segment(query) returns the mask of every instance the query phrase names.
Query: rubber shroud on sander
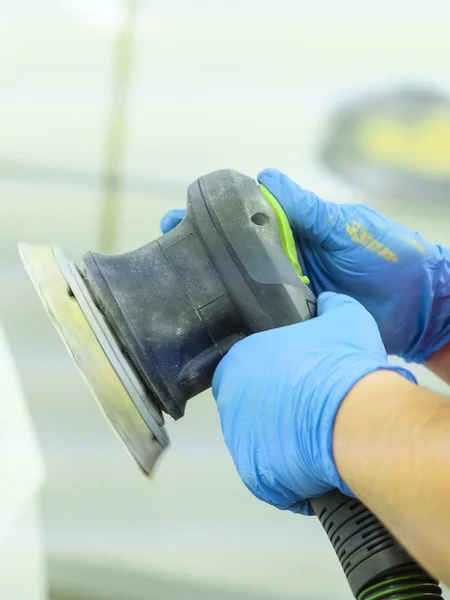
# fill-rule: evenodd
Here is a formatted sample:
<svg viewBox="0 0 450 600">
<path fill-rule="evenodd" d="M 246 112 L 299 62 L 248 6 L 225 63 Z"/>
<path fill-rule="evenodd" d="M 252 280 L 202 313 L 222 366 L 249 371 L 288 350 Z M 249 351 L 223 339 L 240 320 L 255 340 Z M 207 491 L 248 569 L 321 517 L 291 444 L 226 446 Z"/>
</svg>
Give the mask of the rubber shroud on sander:
<svg viewBox="0 0 450 600">
<path fill-rule="evenodd" d="M 80 267 L 67 260 L 58 247 L 21 245 L 20 250 L 25 266 L 53 321 L 112 425 L 144 472 L 150 474 L 159 455 L 169 442 L 164 426 L 163 412 L 176 419 L 183 416 L 187 400 L 210 387 L 215 368 L 234 343 L 252 333 L 309 319 L 315 314 L 315 299 L 286 252 L 286 243 L 295 246 L 282 212 L 275 211 L 253 179 L 230 170 L 222 170 L 200 178 L 188 187 L 186 216 L 178 226 L 158 239 L 134 251 L 112 257 L 88 251 L 84 256 Z"/>
</svg>

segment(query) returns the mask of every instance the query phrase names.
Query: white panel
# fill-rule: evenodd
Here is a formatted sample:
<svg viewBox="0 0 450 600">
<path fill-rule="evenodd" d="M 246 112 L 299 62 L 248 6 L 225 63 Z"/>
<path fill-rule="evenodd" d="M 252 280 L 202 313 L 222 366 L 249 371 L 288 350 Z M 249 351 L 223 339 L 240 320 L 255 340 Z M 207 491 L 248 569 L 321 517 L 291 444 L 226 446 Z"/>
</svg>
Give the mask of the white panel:
<svg viewBox="0 0 450 600">
<path fill-rule="evenodd" d="M 43 547 L 40 513 L 36 499 L 25 506 L 15 522 L 11 524 L 6 535 L 0 544 L 0 597 L 9 600 L 45 600 L 47 596 L 46 569 Z"/>
</svg>

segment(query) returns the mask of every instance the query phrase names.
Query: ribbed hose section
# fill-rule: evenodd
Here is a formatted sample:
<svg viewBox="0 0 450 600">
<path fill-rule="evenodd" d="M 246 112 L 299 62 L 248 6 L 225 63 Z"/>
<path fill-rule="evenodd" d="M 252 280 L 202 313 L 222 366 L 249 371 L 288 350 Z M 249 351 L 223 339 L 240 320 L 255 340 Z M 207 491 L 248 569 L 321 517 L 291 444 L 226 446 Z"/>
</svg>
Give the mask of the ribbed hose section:
<svg viewBox="0 0 450 600">
<path fill-rule="evenodd" d="M 358 600 L 435 600 L 442 599 L 442 592 L 439 586 L 425 573 L 419 568 L 401 569 L 394 575 L 376 583 L 373 583 L 359 593 Z"/>
<path fill-rule="evenodd" d="M 346 496 L 335 490 L 310 502 L 334 548 L 354 596 L 358 600 L 425 600 L 442 599 L 442 594 L 438 585 L 408 554 L 377 518 L 358 500 Z"/>
</svg>

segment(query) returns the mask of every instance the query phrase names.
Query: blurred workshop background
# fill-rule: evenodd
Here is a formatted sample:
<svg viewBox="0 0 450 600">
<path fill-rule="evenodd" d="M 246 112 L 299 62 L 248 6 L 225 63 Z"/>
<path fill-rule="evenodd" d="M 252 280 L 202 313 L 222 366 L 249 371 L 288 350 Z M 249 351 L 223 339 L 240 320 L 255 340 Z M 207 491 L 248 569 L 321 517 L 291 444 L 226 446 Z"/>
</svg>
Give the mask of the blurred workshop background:
<svg viewBox="0 0 450 600">
<path fill-rule="evenodd" d="M 16 249 L 17 241 L 60 244 L 72 259 L 89 249 L 113 253 L 135 248 L 159 235 L 159 218 L 169 207 L 184 206 L 186 186 L 201 174 L 227 166 L 251 175 L 268 166 L 280 168 L 320 195 L 339 202 L 367 202 L 432 239 L 450 245 L 450 5 L 447 0 L 412 3 L 405 0 L 277 0 L 13 0 L 0 1 L 0 320 L 19 375 L 0 396 L 6 420 L 13 395 L 22 385 L 24 401 L 15 423 L 30 454 L 16 470 L 10 482 L 6 474 L 1 488 L 16 487 L 22 500 L 21 515 L 13 514 L 0 532 L 0 588 L 8 578 L 8 600 L 179 600 L 323 600 L 352 598 L 337 559 L 317 521 L 277 511 L 256 501 L 240 483 L 223 443 L 212 397 L 209 392 L 190 402 L 185 420 L 167 423 L 173 446 L 162 459 L 153 482 L 144 479 L 126 455 L 72 365 L 27 279 Z M 420 381 L 438 388 L 440 382 L 418 369 Z"/>
</svg>

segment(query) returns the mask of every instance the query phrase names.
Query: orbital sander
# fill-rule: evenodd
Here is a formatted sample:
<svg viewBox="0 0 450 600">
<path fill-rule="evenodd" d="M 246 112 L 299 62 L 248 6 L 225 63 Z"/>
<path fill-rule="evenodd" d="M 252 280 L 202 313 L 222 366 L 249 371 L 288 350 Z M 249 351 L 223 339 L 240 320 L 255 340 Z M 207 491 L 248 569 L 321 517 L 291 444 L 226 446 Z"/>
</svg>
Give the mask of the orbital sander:
<svg viewBox="0 0 450 600">
<path fill-rule="evenodd" d="M 251 334 L 308 320 L 316 315 L 315 298 L 302 271 L 301 257 L 287 218 L 282 208 L 270 192 L 251 178 L 231 170 L 221 170 L 199 178 L 188 187 L 186 215 L 179 225 L 156 240 L 134 251 L 115 256 L 87 252 L 78 265 L 68 260 L 58 247 L 20 245 L 20 252 L 27 271 L 54 324 L 109 421 L 143 472 L 150 476 L 159 456 L 170 443 L 163 421 L 166 415 L 176 419 L 182 418 L 188 400 L 210 387 L 214 371 L 222 358 L 236 342 Z M 359 600 L 441 598 L 440 588 L 412 559 L 371 512 L 357 500 L 333 491 L 310 502 L 336 551 L 355 598 Z"/>
</svg>

